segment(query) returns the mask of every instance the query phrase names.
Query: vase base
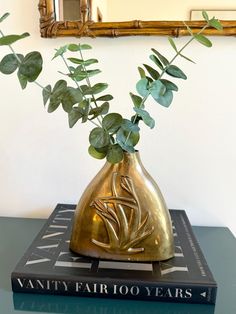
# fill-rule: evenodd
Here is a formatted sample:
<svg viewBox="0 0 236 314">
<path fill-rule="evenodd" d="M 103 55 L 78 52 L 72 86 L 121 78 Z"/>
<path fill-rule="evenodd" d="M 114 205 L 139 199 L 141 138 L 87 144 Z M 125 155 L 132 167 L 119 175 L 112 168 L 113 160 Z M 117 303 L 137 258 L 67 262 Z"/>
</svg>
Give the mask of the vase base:
<svg viewBox="0 0 236 314">
<path fill-rule="evenodd" d="M 163 261 L 168 260 L 174 257 L 174 250 L 175 249 L 171 248 L 165 254 L 159 255 L 161 254 L 157 255 L 143 254 L 145 253 L 139 254 L 129 254 L 125 253 L 123 254 L 119 252 L 119 253 L 98 252 L 96 251 L 92 252 L 85 249 L 82 249 L 74 248 L 71 244 L 70 249 L 71 251 L 77 254 L 87 257 L 95 258 L 105 260 L 123 261 L 130 262 L 146 262 Z"/>
</svg>

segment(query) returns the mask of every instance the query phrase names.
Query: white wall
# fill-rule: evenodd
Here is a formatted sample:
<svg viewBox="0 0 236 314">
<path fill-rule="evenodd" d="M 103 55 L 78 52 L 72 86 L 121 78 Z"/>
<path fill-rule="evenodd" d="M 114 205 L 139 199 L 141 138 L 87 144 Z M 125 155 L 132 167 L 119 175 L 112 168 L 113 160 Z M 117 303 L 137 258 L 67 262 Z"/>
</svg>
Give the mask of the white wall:
<svg viewBox="0 0 236 314">
<path fill-rule="evenodd" d="M 189 76 L 188 81 L 178 81 L 180 90 L 176 95 L 172 106 L 168 110 L 151 101 L 148 106 L 151 113 L 156 119 L 156 127 L 153 131 L 143 126 L 142 137 L 139 147 L 144 164 L 159 184 L 169 207 L 186 209 L 192 224 L 228 226 L 236 235 L 236 203 L 235 199 L 236 177 L 236 127 L 235 82 L 236 64 L 235 60 L 236 42 L 235 37 L 227 38 L 213 37 L 214 47 L 209 49 L 194 43 L 187 51 L 188 55 L 196 61 L 197 66 L 179 59 L 179 64 Z M 0 76 L 1 100 L 0 115 L 0 216 L 47 217 L 58 202 L 76 203 L 85 187 L 104 162 L 94 160 L 87 155 L 88 137 L 88 126 L 78 125 L 72 129 L 68 128 L 66 115 L 62 110 L 48 115 L 43 106 L 40 91 L 33 83 L 23 92 L 14 76 Z M 151 46 L 157 48 L 171 57 L 172 53 L 166 38 L 156 37 L 129 37 L 112 39 L 106 38 L 84 39 L 80 41 L 92 44 L 94 48 L 92 54 L 100 60 L 100 68 L 104 70 L 99 79 L 110 83 L 110 91 L 116 97 L 112 103 L 114 110 L 128 115 L 132 114 L 132 105 L 128 95 L 129 91 L 134 91 L 135 83 L 138 79 L 137 66 L 148 61 Z M 15 45 L 18 52 L 40 50 L 45 58 L 45 69 L 39 81 L 44 85 L 55 82 L 58 78 L 57 70 L 64 70 L 63 64 L 57 60 L 51 61 L 55 48 L 68 42 L 79 42 L 76 38 L 41 39 L 39 35 L 37 0 L 1 0 L 1 13 L 8 11 L 12 14 L 1 26 L 5 32 L 21 33 L 27 30 L 31 33 L 31 37 Z M 8 49 L 0 47 L 0 59 Z M 177 45 L 184 44 L 187 38 L 180 38 Z"/>
<path fill-rule="evenodd" d="M 111 1 L 109 0 L 93 0 L 92 3 L 92 20 L 94 21 L 98 21 L 97 17 L 98 13 L 97 11 L 99 7 L 100 13 L 101 11 L 103 21 L 107 21 L 107 2 Z"/>
<path fill-rule="evenodd" d="M 190 16 L 190 11 L 194 9 L 195 10 L 209 9 L 218 10 L 230 10 L 235 9 L 235 0 L 207 0 L 183 0 L 179 1 L 167 0 L 146 0 L 145 2 L 142 0 L 108 0 L 108 17 L 107 21 L 119 21 L 139 19 L 144 20 L 189 20 Z"/>
</svg>

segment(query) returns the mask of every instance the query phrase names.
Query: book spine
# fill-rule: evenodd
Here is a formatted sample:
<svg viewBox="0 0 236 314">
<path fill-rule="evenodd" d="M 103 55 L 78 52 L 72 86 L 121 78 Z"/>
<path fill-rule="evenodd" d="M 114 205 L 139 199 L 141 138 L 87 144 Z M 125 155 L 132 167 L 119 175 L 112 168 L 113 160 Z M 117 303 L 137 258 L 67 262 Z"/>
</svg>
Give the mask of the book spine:
<svg viewBox="0 0 236 314">
<path fill-rule="evenodd" d="M 180 284 L 178 285 L 164 282 L 160 283 L 143 282 L 141 284 L 134 281 L 130 282 L 127 280 L 120 280 L 116 282 L 109 280 L 99 280 L 96 278 L 73 278 L 67 279 L 59 278 L 55 279 L 32 276 L 21 276 L 23 275 L 12 273 L 12 290 L 15 292 L 29 293 L 63 295 L 86 296 L 91 297 L 114 298 L 160 301 L 171 302 L 196 303 L 215 304 L 217 288 L 215 286 Z"/>
</svg>

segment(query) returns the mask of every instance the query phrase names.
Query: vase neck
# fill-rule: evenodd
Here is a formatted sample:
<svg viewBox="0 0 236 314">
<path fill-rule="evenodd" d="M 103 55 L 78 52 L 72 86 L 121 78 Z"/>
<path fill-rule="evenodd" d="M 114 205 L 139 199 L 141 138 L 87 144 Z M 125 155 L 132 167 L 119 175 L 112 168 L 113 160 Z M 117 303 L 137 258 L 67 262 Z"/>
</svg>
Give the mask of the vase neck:
<svg viewBox="0 0 236 314">
<path fill-rule="evenodd" d="M 141 161 L 140 156 L 138 151 L 134 152 L 136 153 L 130 153 L 126 152 L 124 153 L 124 157 L 122 161 L 118 163 L 114 164 L 108 163 L 110 162 L 106 162 L 105 167 L 106 168 L 112 168 L 114 172 L 115 171 L 118 171 L 118 173 L 121 169 L 124 174 L 125 174 L 126 170 L 128 173 L 131 169 L 135 169 L 138 171 L 141 169 L 145 170 Z"/>
<path fill-rule="evenodd" d="M 133 153 L 124 152 L 124 157 L 122 161 L 121 160 L 121 164 L 122 162 L 124 163 L 137 164 L 135 163 L 140 164 L 141 164 L 141 161 L 139 151 L 136 151 Z"/>
</svg>

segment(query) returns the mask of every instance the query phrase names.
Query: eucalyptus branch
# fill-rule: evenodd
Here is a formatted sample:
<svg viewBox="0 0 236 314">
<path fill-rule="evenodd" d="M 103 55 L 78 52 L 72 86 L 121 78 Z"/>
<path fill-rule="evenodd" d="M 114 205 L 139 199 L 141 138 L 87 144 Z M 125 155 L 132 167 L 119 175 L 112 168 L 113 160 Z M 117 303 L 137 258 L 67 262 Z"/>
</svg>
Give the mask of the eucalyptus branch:
<svg viewBox="0 0 236 314">
<path fill-rule="evenodd" d="M 21 63 L 20 59 L 19 58 L 15 52 L 12 46 L 10 45 L 8 45 L 9 48 L 12 52 L 19 63 Z M 4 37 L 4 33 L 0 30 L 0 33 L 2 37 Z"/>
<path fill-rule="evenodd" d="M 83 55 L 81 49 L 79 49 L 81 59 L 83 63 L 82 64 L 83 71 L 86 73 L 86 81 L 88 85 L 91 90 L 92 96 L 92 98 L 94 102 L 96 107 L 98 107 L 96 100 L 93 93 L 92 92 L 92 87 L 88 74 L 86 67 L 84 64 L 84 60 L 85 61 L 83 57 Z"/>
<path fill-rule="evenodd" d="M 175 55 L 162 70 L 162 71 L 157 79 L 160 80 L 166 72 L 169 66 L 172 65 L 175 60 L 179 55 L 180 57 L 182 52 L 193 40 L 197 39 L 195 37 L 196 35 L 200 35 L 206 28 L 210 26 L 209 22 L 194 36 L 191 32 L 191 38 L 184 44 L 182 48 L 177 51 Z M 150 91 L 142 100 L 140 107 L 142 107 L 143 106 L 150 95 Z M 127 136 L 126 141 L 125 139 L 125 143 L 126 145 L 132 133 L 132 131 L 130 131 Z M 134 124 L 137 120 L 139 115 L 136 113 L 134 117 L 133 122 Z M 188 27 L 185 22 L 186 27 L 188 28 Z"/>
<path fill-rule="evenodd" d="M 15 57 L 19 64 L 22 64 L 22 62 L 18 56 L 14 49 L 11 45 L 8 45 L 9 48 Z M 43 86 L 37 81 L 32 82 L 42 89 L 48 91 L 46 92 L 50 93 L 50 90 L 46 89 L 48 88 Z M 62 54 L 61 56 L 67 67 L 70 72 L 71 73 L 70 69 L 64 57 L 63 56 Z M 89 120 L 91 123 L 97 127 L 100 127 L 100 125 L 91 120 Z M 78 83 L 78 82 L 75 81 L 76 84 L 79 89 L 80 89 L 81 93 L 82 93 L 82 92 Z M 0 33 L 2 37 L 4 37 L 4 33 L 0 30 Z"/>
<path fill-rule="evenodd" d="M 187 43 L 183 45 L 183 47 L 179 50 L 178 50 L 176 54 L 171 60 L 169 64 L 171 65 L 177 57 L 181 55 L 182 51 L 193 41 L 196 40 L 193 34 L 191 34 L 191 37 L 189 41 L 187 41 Z M 204 30 L 210 26 L 208 22 L 197 34 L 198 35 L 199 35 L 204 32 Z M 160 75 L 160 78 L 165 74 L 167 67 L 165 67 Z M 183 23 L 186 25 L 186 24 L 184 21 Z"/>
<path fill-rule="evenodd" d="M 86 81 L 91 91 L 92 98 L 94 103 L 96 107 L 98 107 L 95 97 L 92 91 L 92 87 L 88 74 L 86 67 L 83 63 L 82 65 L 83 69 L 86 74 Z M 81 58 L 81 60 L 84 62 L 85 61 L 83 57 L 83 55 L 81 49 L 79 49 L 80 54 Z"/>
<path fill-rule="evenodd" d="M 71 75 L 73 74 L 66 60 L 63 55 L 62 53 L 61 55 L 60 55 L 68 70 Z M 87 100 L 86 96 L 82 93 L 84 92 L 82 91 L 80 86 L 76 80 L 72 79 L 75 83 L 77 87 L 80 91 L 83 96 L 84 99 Z M 99 119 L 98 120 L 98 116 L 97 119 L 99 123 L 99 124 L 96 123 L 92 120 L 88 119 L 88 121 L 89 121 L 97 127 L 100 127 L 101 125 L 101 123 Z M 93 108 L 90 103 L 89 101 L 89 105 L 92 110 Z"/>
<path fill-rule="evenodd" d="M 73 74 L 70 68 L 63 55 L 62 53 L 61 57 L 63 60 L 66 66 L 69 71 L 70 74 Z M 80 86 L 77 81 L 73 79 L 73 80 L 76 84 L 78 88 L 83 96 L 85 100 L 87 100 L 86 96 L 82 93 L 84 92 L 82 91 Z M 92 124 L 95 124 L 97 126 L 101 126 L 102 124 L 99 118 L 97 116 L 97 119 L 99 123 L 99 125 L 95 123 Z M 93 106 L 92 108 L 91 103 L 89 103 L 90 108 L 93 109 Z M 92 120 L 88 120 L 91 121 L 92 123 Z M 91 85 L 88 86 L 91 87 Z"/>
<path fill-rule="evenodd" d="M 17 54 L 13 48 L 9 43 L 8 46 L 11 51 L 15 57 L 19 64 L 23 64 L 22 63 L 20 59 Z M 39 82 L 35 81 L 33 83 L 40 87 L 40 88 L 45 89 L 49 92 L 46 87 L 43 87 Z M 2 37 L 4 37 L 4 33 L 0 30 L 0 35 L 1 33 Z"/>
<path fill-rule="evenodd" d="M 93 86 L 90 81 L 91 76 L 99 73 L 99 70 L 87 70 L 87 66 L 99 61 L 95 59 L 84 60 L 82 49 L 84 50 L 93 48 L 89 45 L 83 44 L 70 44 L 60 47 L 56 52 L 54 58 L 60 56 L 69 72 L 68 76 L 74 81 L 77 87 L 68 86 L 66 80 L 60 80 L 56 82 L 53 88 L 49 85 L 43 87 L 37 80 L 38 77 L 42 70 L 43 60 L 41 54 L 36 51 L 31 52 L 24 56 L 15 52 L 12 46 L 15 42 L 29 36 L 28 32 L 20 35 L 11 35 L 5 36 L 0 29 L 0 46 L 8 46 L 12 53 L 5 56 L 0 62 L 0 71 L 4 74 L 11 74 L 17 70 L 18 78 L 23 90 L 29 82 L 33 82 L 42 89 L 43 101 L 45 106 L 49 102 L 47 110 L 52 113 L 61 105 L 68 115 L 69 121 L 69 126 L 72 127 L 81 119 L 83 124 L 87 121 L 91 122 L 96 127 L 92 129 L 89 135 L 89 154 L 95 158 L 101 159 L 105 157 L 109 163 L 118 163 L 124 158 L 124 151 L 131 153 L 135 152 L 135 148 L 140 138 L 138 121 L 141 120 L 152 129 L 156 123 L 145 108 L 145 104 L 150 95 L 160 106 L 169 107 L 173 99 L 173 92 L 179 91 L 177 85 L 169 79 L 163 79 L 164 74 L 181 79 L 187 79 L 186 75 L 180 68 L 173 64 L 179 55 L 191 62 L 192 61 L 181 52 L 195 39 L 202 44 L 208 47 L 212 45 L 209 39 L 202 34 L 207 27 L 212 27 L 218 30 L 222 29 L 220 22 L 214 18 L 209 19 L 207 12 L 203 11 L 202 14 L 206 24 L 195 35 L 186 23 L 185 25 L 192 37 L 178 50 L 173 39 L 169 37 L 169 41 L 175 52 L 173 58 L 169 61 L 157 50 L 152 48 L 153 54 L 149 57 L 155 64 L 157 70 L 150 65 L 144 64 L 145 69 L 139 68 L 141 78 L 136 85 L 137 95 L 130 93 L 134 106 L 135 115 L 130 119 L 123 118 L 119 113 L 109 113 L 109 101 L 113 99 L 112 95 L 107 94 L 97 97 L 96 95 L 104 91 L 107 87 L 107 83 L 98 83 Z M 80 54 L 79 59 L 75 58 L 70 58 L 66 59 L 64 55 L 68 50 Z M 68 60 L 78 65 L 75 69 L 69 66 Z M 0 18 L 1 23 L 9 14 L 7 13 Z M 79 81 L 86 80 L 84 88 Z M 103 101 L 102 105 L 98 104 Z M 76 106 L 79 102 L 80 106 Z"/>
<path fill-rule="evenodd" d="M 142 100 L 140 106 L 141 108 L 145 103 L 150 94 L 147 94 Z M 129 132 L 125 141 L 125 145 L 126 145 L 128 141 L 130 136 L 131 136 L 132 132 L 133 131 L 129 131 Z M 138 118 L 138 114 L 136 113 L 133 120 L 133 124 L 135 124 Z"/>
<path fill-rule="evenodd" d="M 83 69 L 86 74 L 86 81 L 91 91 L 92 98 L 94 103 L 96 107 L 97 109 L 98 107 L 98 106 L 94 95 L 92 91 L 92 87 L 91 84 L 87 71 L 86 67 L 83 63 L 82 65 Z M 83 62 L 84 62 L 83 54 L 82 53 L 81 49 L 79 49 L 80 55 Z M 100 125 L 102 126 L 102 122 L 99 118 L 98 116 L 97 119 L 98 120 Z M 104 118 L 101 115 L 102 119 Z"/>
<path fill-rule="evenodd" d="M 73 74 L 66 60 L 67 59 L 65 59 L 63 54 L 60 55 L 68 70 L 71 75 Z M 80 90 L 81 94 L 83 94 L 81 89 L 78 83 L 75 79 L 72 78 L 72 79 L 75 83 L 78 89 Z M 86 99 L 85 95 L 82 96 Z"/>
</svg>

